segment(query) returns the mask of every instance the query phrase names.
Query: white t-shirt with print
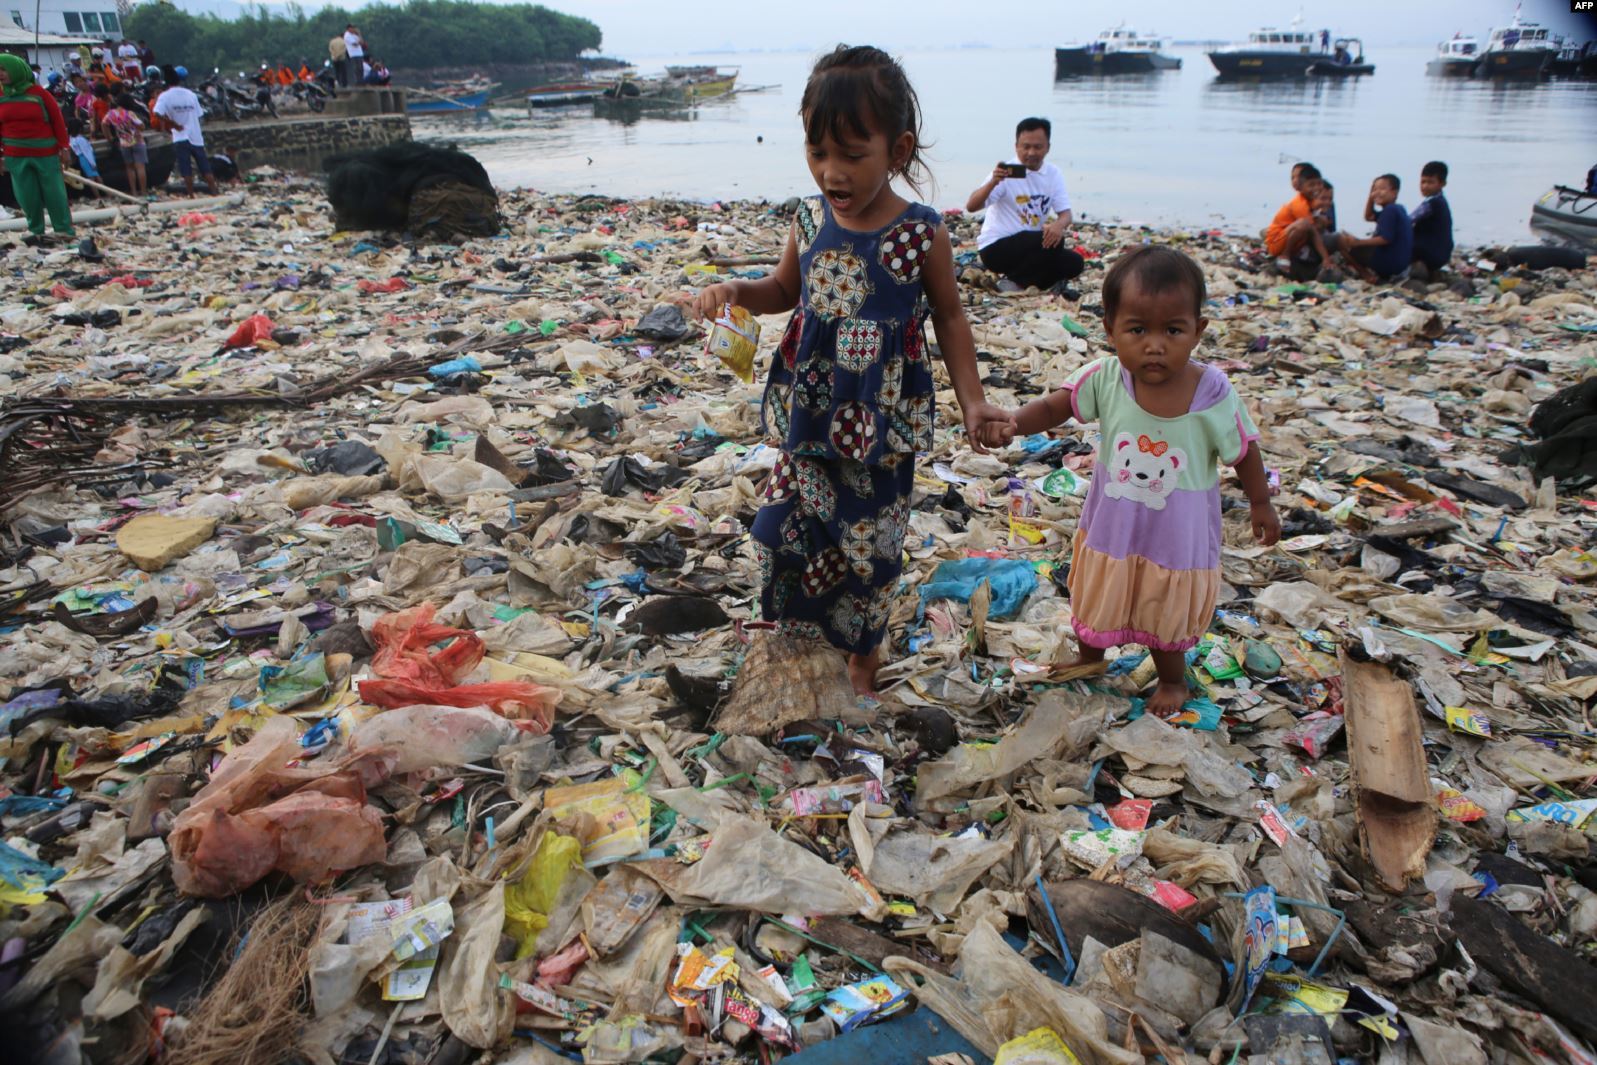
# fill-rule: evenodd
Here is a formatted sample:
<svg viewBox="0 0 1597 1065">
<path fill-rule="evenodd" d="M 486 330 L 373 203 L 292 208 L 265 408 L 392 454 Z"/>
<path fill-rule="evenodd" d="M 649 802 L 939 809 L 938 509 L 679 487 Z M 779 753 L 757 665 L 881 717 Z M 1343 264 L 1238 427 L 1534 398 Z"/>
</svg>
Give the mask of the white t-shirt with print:
<svg viewBox="0 0 1597 1065">
<path fill-rule="evenodd" d="M 345 42 L 348 55 L 351 58 L 364 58 L 365 53 L 360 36 L 353 32 L 347 32 L 342 36 Z"/>
<path fill-rule="evenodd" d="M 1028 171 L 1026 178 L 1005 178 L 990 194 L 985 205 L 985 215 L 978 241 L 978 248 L 984 248 L 997 241 L 1024 231 L 1042 229 L 1050 214 L 1063 212 L 1071 207 L 1061 171 L 1053 163 L 1045 162 L 1037 171 Z M 1011 165 L 1019 161 L 1010 159 Z"/>
<path fill-rule="evenodd" d="M 158 98 L 154 112 L 175 125 L 170 138 L 175 142 L 186 141 L 198 147 L 203 147 L 204 141 L 201 129 L 202 110 L 199 101 L 192 91 L 180 85 L 166 89 Z"/>
</svg>

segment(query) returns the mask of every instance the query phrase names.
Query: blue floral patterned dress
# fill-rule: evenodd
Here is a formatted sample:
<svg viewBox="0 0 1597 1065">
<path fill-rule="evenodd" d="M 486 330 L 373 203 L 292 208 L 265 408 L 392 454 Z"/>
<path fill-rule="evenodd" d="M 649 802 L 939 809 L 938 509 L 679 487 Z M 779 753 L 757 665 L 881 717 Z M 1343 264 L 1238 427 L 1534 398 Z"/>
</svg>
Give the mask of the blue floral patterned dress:
<svg viewBox="0 0 1597 1065">
<path fill-rule="evenodd" d="M 914 203 L 886 227 L 865 233 L 839 226 L 822 196 L 803 201 L 795 224 L 802 288 L 801 300 L 784 333 L 764 396 L 761 421 L 772 445 L 781 448 L 752 531 L 761 570 L 761 615 L 794 634 L 825 640 L 846 651 L 867 655 L 881 644 L 902 566 L 902 549 L 909 518 L 916 452 L 931 448 L 936 400 L 924 329 L 928 306 L 920 277 L 941 219 L 933 208 Z"/>
</svg>

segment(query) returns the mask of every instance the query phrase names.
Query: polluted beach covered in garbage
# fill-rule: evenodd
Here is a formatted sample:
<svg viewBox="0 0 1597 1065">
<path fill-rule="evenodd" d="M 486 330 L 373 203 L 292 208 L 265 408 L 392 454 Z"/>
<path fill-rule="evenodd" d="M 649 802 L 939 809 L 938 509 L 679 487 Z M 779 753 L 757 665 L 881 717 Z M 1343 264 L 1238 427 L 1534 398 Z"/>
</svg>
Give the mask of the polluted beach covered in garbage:
<svg viewBox="0 0 1597 1065">
<path fill-rule="evenodd" d="M 694 204 L 507 192 L 474 201 L 475 225 L 414 203 L 393 229 L 339 228 L 319 182 L 258 171 L 242 203 L 97 228 L 89 245 L 9 252 L 0 332 L 0 1017 L 15 1060 L 58 1062 L 619 1062 L 1384 1063 L 1595 1062 L 1597 699 L 1597 283 L 1588 264 L 1537 269 L 1495 249 L 1474 249 L 1432 284 L 1294 283 L 1251 268 L 1251 236 L 1080 225 L 1081 298 L 1001 291 L 975 258 L 975 222 L 947 216 L 989 399 L 1030 400 L 1109 349 L 1098 292 L 1105 268 L 1138 243 L 1168 241 L 1203 264 L 1210 324 L 1197 356 L 1227 371 L 1260 428 L 1283 536 L 1269 549 L 1252 542 L 1240 490 L 1226 481 L 1220 609 L 1187 663 L 1193 697 L 1174 718 L 1142 713 L 1154 666 L 1139 647 L 1076 670 L 1064 578 L 1099 439 L 1074 424 L 983 454 L 971 448 L 940 365 L 936 441 L 918 466 L 878 692 L 856 697 L 839 657 L 763 621 L 749 527 L 777 453 L 759 430 L 760 387 L 784 320 L 702 322 L 686 311 L 703 285 L 771 270 L 796 204 Z"/>
</svg>

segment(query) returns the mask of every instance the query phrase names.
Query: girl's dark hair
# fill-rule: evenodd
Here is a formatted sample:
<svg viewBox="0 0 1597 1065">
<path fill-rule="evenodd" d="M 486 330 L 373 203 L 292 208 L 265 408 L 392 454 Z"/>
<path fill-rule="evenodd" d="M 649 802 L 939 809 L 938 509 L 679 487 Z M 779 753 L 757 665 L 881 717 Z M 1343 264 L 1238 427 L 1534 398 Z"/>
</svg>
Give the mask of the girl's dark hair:
<svg viewBox="0 0 1597 1065">
<path fill-rule="evenodd" d="M 115 103 L 118 108 L 125 110 L 132 111 L 135 106 L 135 101 L 133 96 L 128 93 L 122 93 L 116 97 Z"/>
<path fill-rule="evenodd" d="M 1102 295 L 1105 323 L 1113 325 L 1122 291 L 1128 281 L 1133 279 L 1142 294 L 1153 295 L 1184 288 L 1191 292 L 1195 316 L 1202 317 L 1202 306 L 1206 298 L 1206 288 L 1202 270 L 1194 260 L 1182 252 L 1166 245 L 1140 245 L 1119 258 L 1108 271 L 1104 281 Z"/>
<path fill-rule="evenodd" d="M 816 62 L 803 92 L 800 109 L 808 144 L 817 145 L 827 134 L 839 142 L 847 137 L 868 138 L 874 129 L 884 134 L 890 143 L 908 131 L 915 139 L 908 158 L 898 172 L 918 193 L 929 172 L 922 154 L 921 117 L 918 97 L 899 62 L 877 47 L 840 45 Z"/>
<path fill-rule="evenodd" d="M 99 97 L 110 97 L 110 92 L 109 87 L 102 82 L 95 84 L 92 90 L 92 95 Z"/>
</svg>

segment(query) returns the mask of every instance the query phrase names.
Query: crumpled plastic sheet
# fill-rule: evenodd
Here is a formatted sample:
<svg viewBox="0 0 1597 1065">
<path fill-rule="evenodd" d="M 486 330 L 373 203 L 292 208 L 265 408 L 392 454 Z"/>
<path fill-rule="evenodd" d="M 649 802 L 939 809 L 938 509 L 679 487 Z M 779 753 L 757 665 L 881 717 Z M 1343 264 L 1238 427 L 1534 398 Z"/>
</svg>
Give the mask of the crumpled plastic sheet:
<svg viewBox="0 0 1597 1065">
<path fill-rule="evenodd" d="M 273 717 L 244 745 L 227 756 L 206 786 L 177 818 L 169 839 L 175 884 L 186 894 L 217 899 L 235 894 L 275 870 L 307 882 L 321 881 L 337 871 L 356 868 L 382 860 L 386 853 L 383 820 L 376 809 L 365 804 L 365 788 L 388 776 L 394 755 L 384 750 L 350 760 L 347 767 L 333 764 L 293 770 L 284 766 L 299 753 L 298 729 L 290 717 Z"/>
</svg>

